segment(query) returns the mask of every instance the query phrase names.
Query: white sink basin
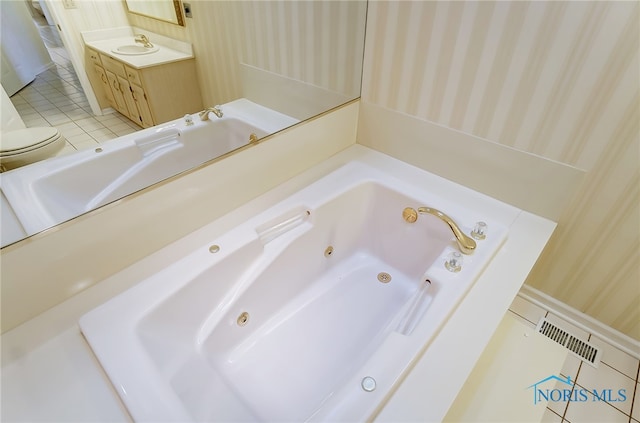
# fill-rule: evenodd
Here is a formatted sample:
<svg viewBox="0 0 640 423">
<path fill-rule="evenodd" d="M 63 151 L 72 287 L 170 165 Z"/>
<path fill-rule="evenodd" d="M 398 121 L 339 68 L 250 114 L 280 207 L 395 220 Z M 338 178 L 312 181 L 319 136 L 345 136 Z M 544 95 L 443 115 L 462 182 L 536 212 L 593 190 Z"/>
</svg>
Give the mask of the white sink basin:
<svg viewBox="0 0 640 423">
<path fill-rule="evenodd" d="M 141 45 L 123 45 L 113 49 L 112 50 L 113 53 L 127 55 L 140 55 L 154 53 L 158 51 L 159 47 L 155 46 L 151 47 L 145 47 Z"/>
</svg>

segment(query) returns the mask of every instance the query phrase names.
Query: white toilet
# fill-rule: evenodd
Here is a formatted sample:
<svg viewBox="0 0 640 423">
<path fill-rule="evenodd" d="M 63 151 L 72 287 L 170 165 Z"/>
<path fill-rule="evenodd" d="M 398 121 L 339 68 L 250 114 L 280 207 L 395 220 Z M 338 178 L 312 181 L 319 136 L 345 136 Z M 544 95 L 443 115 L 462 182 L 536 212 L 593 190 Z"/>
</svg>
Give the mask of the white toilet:
<svg viewBox="0 0 640 423">
<path fill-rule="evenodd" d="M 66 140 L 55 127 L 39 127 L 27 128 L 10 100 L 3 87 L 0 93 L 1 97 L 0 131 L 0 168 L 2 172 L 39 161 L 53 156 L 64 147 Z"/>
<path fill-rule="evenodd" d="M 66 140 L 62 134 L 54 127 L 35 127 L 31 128 L 25 128 L 1 133 L 0 144 L 0 171 L 5 171 L 36 162 L 53 156 L 64 147 Z"/>
</svg>

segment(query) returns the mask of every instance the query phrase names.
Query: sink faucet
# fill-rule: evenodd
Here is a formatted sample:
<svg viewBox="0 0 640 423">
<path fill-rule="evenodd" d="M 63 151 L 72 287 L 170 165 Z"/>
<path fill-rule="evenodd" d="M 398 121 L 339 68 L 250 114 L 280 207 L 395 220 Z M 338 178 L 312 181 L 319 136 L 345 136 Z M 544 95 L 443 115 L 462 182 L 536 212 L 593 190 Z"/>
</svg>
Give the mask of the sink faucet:
<svg viewBox="0 0 640 423">
<path fill-rule="evenodd" d="M 135 42 L 143 44 L 144 47 L 148 48 L 152 48 L 153 46 L 152 42 L 151 44 L 150 42 L 146 35 L 142 34 L 136 34 L 135 37 Z"/>
<path fill-rule="evenodd" d="M 410 223 L 414 223 L 418 217 L 418 213 L 423 214 L 430 214 L 437 217 L 446 223 L 452 231 L 456 239 L 456 241 L 460 250 L 463 254 L 471 254 L 475 251 L 476 245 L 475 240 L 464 234 L 457 224 L 448 216 L 442 212 L 436 209 L 428 207 L 420 207 L 416 210 L 412 208 L 408 207 L 403 210 L 403 218 Z"/>
<path fill-rule="evenodd" d="M 209 114 L 210 112 L 215 114 L 218 118 L 222 118 L 223 114 L 222 109 L 221 111 L 221 106 L 217 105 L 213 107 L 209 107 L 199 113 L 199 118 L 203 121 L 209 120 Z"/>
</svg>

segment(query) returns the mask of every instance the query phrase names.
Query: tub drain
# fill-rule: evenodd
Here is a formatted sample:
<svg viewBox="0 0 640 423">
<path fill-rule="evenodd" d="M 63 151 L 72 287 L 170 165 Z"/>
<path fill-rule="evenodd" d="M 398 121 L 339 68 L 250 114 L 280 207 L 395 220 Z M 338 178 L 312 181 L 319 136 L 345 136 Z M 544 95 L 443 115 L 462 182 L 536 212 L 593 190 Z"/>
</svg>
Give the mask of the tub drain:
<svg viewBox="0 0 640 423">
<path fill-rule="evenodd" d="M 239 326 L 243 326 L 247 324 L 249 320 L 249 314 L 246 312 L 242 312 L 237 319 L 237 323 Z"/>
<path fill-rule="evenodd" d="M 361 385 L 364 391 L 368 392 L 372 392 L 376 389 L 376 385 L 377 385 L 376 381 L 373 377 L 367 376 L 362 379 Z"/>
<path fill-rule="evenodd" d="M 392 278 L 391 275 L 385 272 L 380 272 L 377 276 L 377 278 L 380 282 L 385 283 L 386 283 L 390 282 Z"/>
</svg>

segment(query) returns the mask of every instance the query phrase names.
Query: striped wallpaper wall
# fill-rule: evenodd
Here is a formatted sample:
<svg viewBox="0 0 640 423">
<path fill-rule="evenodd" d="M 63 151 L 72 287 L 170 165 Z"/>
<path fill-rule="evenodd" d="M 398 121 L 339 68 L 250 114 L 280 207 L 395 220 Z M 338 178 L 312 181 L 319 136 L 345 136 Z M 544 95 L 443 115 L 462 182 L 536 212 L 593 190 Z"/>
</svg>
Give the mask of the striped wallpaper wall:
<svg viewBox="0 0 640 423">
<path fill-rule="evenodd" d="M 478 2 L 376 1 L 369 4 L 362 95 L 361 100 L 587 170 L 586 181 L 577 193 L 566 193 L 573 199 L 559 223 L 556 233 L 528 279 L 528 284 L 636 339 L 640 339 L 640 232 L 639 43 L 638 2 Z"/>
<path fill-rule="evenodd" d="M 169 24 L 133 14 L 128 14 L 131 25 L 192 43 L 197 60 L 198 73 L 205 104 L 223 103 L 242 96 L 242 87 L 240 63 L 246 64 L 331 91 L 342 93 L 354 98 L 359 97 L 362 63 L 366 1 L 328 1 L 324 2 L 288 1 L 199 1 L 191 1 L 193 18 L 186 20 L 186 28 Z"/>
</svg>

